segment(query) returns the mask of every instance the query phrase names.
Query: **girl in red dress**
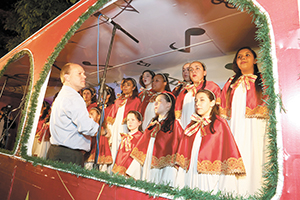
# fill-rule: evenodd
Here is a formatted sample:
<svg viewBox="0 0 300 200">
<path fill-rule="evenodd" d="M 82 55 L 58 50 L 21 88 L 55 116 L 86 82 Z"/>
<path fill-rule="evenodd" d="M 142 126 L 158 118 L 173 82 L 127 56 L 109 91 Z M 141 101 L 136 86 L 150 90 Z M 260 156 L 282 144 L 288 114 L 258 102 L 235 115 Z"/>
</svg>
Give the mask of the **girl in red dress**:
<svg viewBox="0 0 300 200">
<path fill-rule="evenodd" d="M 87 109 L 89 112 L 92 107 L 96 107 L 97 105 L 96 93 L 94 88 L 86 88 L 82 90 L 82 96 L 86 104 Z"/>
<path fill-rule="evenodd" d="M 105 121 L 102 124 L 101 130 L 99 138 L 100 144 L 98 141 L 99 153 L 97 163 L 99 166 L 99 170 L 102 171 L 106 171 L 108 165 L 112 164 L 113 160 L 112 159 L 110 148 L 108 143 L 108 139 L 111 135 L 110 131 L 111 130 L 107 129 Z M 93 136 L 91 140 L 91 149 L 90 154 L 85 164 L 85 168 L 88 169 L 92 169 L 95 161 L 96 151 L 97 147 L 96 144 L 96 136 Z M 89 113 L 89 117 L 93 119 L 95 122 L 100 123 L 101 111 L 102 110 L 97 107 L 92 107 Z"/>
<path fill-rule="evenodd" d="M 139 79 L 139 82 L 141 86 L 142 86 L 140 90 L 142 91 L 139 94 L 139 97 L 141 98 L 140 96 L 143 95 L 145 95 L 150 89 L 151 91 L 152 86 L 152 82 L 155 75 L 155 73 L 153 71 L 149 70 L 144 70 Z"/>
<path fill-rule="evenodd" d="M 159 73 L 154 76 L 152 84 L 152 89 L 144 96 L 140 96 L 141 100 L 140 111 L 143 117 L 143 125 L 142 123 L 143 130 L 145 130 L 151 121 L 153 117 L 155 117 L 154 107 L 154 103 L 157 96 L 159 94 L 165 91 L 170 91 L 170 89 L 168 79 L 165 74 Z"/>
<path fill-rule="evenodd" d="M 132 150 L 135 146 L 139 139 L 142 135 L 142 115 L 137 111 L 129 111 L 126 118 L 126 121 L 129 132 L 128 134 L 124 133 L 120 133 L 122 137 L 122 140 L 118 150 L 115 163 L 112 170 L 113 173 L 117 173 L 121 175 L 126 175 L 126 171 L 133 159 L 133 158 L 130 157 Z M 142 169 L 138 169 L 136 170 L 140 170 Z"/>
<path fill-rule="evenodd" d="M 116 99 L 116 100 L 111 109 L 106 119 L 107 123 L 112 135 L 110 139 L 111 152 L 112 154 L 113 160 L 115 160 L 117 152 L 118 149 L 121 142 L 122 137 L 121 139 L 120 133 L 127 133 L 128 131 L 127 126 L 125 122 L 125 119 L 127 115 L 130 110 L 139 110 L 139 107 L 141 102 L 139 98 L 138 99 L 138 94 L 137 85 L 135 79 L 131 78 L 126 78 L 122 80 L 122 93 L 120 97 Z"/>
<path fill-rule="evenodd" d="M 176 87 L 172 90 L 172 94 L 173 93 L 176 98 L 185 87 L 188 83 L 191 83 L 190 75 L 189 73 L 189 69 L 190 63 L 185 63 L 182 67 L 182 73 L 183 81 L 178 81 L 178 83 Z"/>
<path fill-rule="evenodd" d="M 40 115 L 39 121 L 37 127 L 36 133 L 32 149 L 32 155 L 35 156 L 45 158 L 48 150 L 50 146 L 50 142 L 49 141 L 50 137 L 49 122 L 51 110 L 49 102 L 43 101 L 42 109 Z"/>
<path fill-rule="evenodd" d="M 170 184 L 170 186 L 174 186 L 177 170 L 174 166 L 175 164 L 175 158 L 178 147 L 183 131 L 179 123 L 175 119 L 174 111 L 175 101 L 174 95 L 170 92 L 163 92 L 156 97 L 155 104 L 155 110 L 156 116 L 149 125 L 133 150 L 130 156 L 134 159 L 126 172 L 127 174 L 136 179 L 147 180 L 156 183 Z M 142 167 L 142 173 L 138 172 L 139 167 Z"/>
<path fill-rule="evenodd" d="M 106 119 L 111 108 L 116 98 L 115 99 L 115 94 L 114 89 L 106 85 L 105 89 L 107 93 L 105 102 L 104 107 L 104 116 L 105 114 L 104 120 L 101 126 L 105 128 L 101 130 L 101 131 L 98 142 L 98 148 L 99 150 L 98 155 L 98 159 L 97 163 L 99 166 L 99 170 L 101 171 L 110 173 L 108 166 L 112 165 L 112 158 L 109 143 L 108 141 L 111 135 L 110 131 L 107 127 L 107 123 L 105 119 Z M 92 137 L 91 142 L 91 149 L 89 157 L 85 166 L 86 168 L 90 169 L 94 166 L 93 165 L 95 159 L 96 149 L 96 138 L 98 137 Z M 96 108 L 92 108 L 89 113 L 90 113 L 90 117 L 94 119 L 96 122 L 101 123 L 99 122 L 102 108 L 100 108 L 100 110 L 97 106 Z"/>
<path fill-rule="evenodd" d="M 176 157 L 176 163 L 180 166 L 176 182 L 176 185 L 181 188 L 185 186 L 211 192 L 215 193 L 220 190 L 223 191 L 232 191 L 232 188 L 236 189 L 236 177 L 245 176 L 245 167 L 238 148 L 226 120 L 222 118 L 218 115 L 219 109 L 219 105 L 216 104 L 216 98 L 213 92 L 206 90 L 200 90 L 196 93 L 195 100 L 195 112 L 191 117 L 192 121 L 188 125 L 184 131 L 183 137 L 180 143 Z"/>
<path fill-rule="evenodd" d="M 257 54 L 249 47 L 241 47 L 236 54 L 233 63 L 233 68 L 235 75 L 229 78 L 222 90 L 221 109 L 221 116 L 229 120 L 229 124 L 244 161 L 247 174 L 245 177 L 238 180 L 239 194 L 244 195 L 251 195 L 256 193 L 262 187 L 263 181 L 263 166 L 266 161 L 266 144 L 265 137 L 267 121 L 269 114 L 265 101 L 268 97 L 263 94 L 263 81 L 257 65 Z"/>
<path fill-rule="evenodd" d="M 207 73 L 204 64 L 198 61 L 195 61 L 190 64 L 189 69 L 190 78 L 193 83 L 194 84 L 187 84 L 187 85 L 180 93 L 176 101 L 175 111 L 176 119 L 178 119 L 179 120 L 181 124 L 183 129 L 189 124 L 191 120 L 190 118 L 191 116 L 194 112 L 195 111 L 194 102 L 196 92 L 200 89 L 208 89 L 215 93 L 216 98 L 217 96 L 216 102 L 219 103 L 220 101 L 221 90 L 219 86 L 215 83 L 211 81 L 207 81 L 206 79 L 206 75 Z"/>
<path fill-rule="evenodd" d="M 116 99 L 116 97 L 115 92 L 113 88 L 106 85 L 106 94 L 107 92 L 104 108 L 105 108 L 104 113 L 105 111 L 105 115 L 104 119 L 108 119 L 107 118 L 109 113 L 112 108 L 114 103 Z M 104 120 L 104 122 L 108 122 L 105 120 Z"/>
</svg>

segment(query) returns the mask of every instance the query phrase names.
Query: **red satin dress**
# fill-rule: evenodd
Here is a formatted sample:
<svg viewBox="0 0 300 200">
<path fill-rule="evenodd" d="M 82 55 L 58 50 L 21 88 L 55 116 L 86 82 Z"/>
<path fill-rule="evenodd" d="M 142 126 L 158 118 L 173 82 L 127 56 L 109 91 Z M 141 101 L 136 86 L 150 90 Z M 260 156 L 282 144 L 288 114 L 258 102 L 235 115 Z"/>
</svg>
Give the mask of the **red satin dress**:
<svg viewBox="0 0 300 200">
<path fill-rule="evenodd" d="M 151 89 L 152 90 L 146 90 L 147 92 L 140 93 L 140 96 L 139 96 L 141 100 L 140 108 L 139 109 L 143 117 L 143 122 L 142 127 L 145 131 L 149 124 L 155 116 L 155 112 L 154 107 L 156 97 L 160 94 L 156 92 Z"/>
<path fill-rule="evenodd" d="M 113 173 L 117 173 L 121 175 L 125 175 L 127 169 L 133 160 L 133 159 L 130 155 L 132 151 L 132 150 L 136 145 L 141 136 L 142 136 L 142 132 L 138 131 L 132 134 L 131 133 L 125 134 L 126 133 L 121 133 L 122 139 L 116 158 L 116 160 L 112 170 Z"/>
<path fill-rule="evenodd" d="M 263 165 L 267 160 L 266 153 L 266 145 L 267 141 L 265 135 L 267 126 L 268 114 L 268 110 L 265 101 L 268 97 L 262 94 L 262 99 L 258 99 L 255 87 L 255 83 L 257 76 L 252 74 L 240 76 L 234 84 L 231 83 L 234 77 L 231 77 L 224 86 L 222 93 L 221 112 L 221 116 L 229 120 L 230 127 L 240 151 L 242 157 L 245 165 L 246 173 L 246 177 L 238 179 L 237 183 L 239 189 L 238 194 L 245 196 L 254 194 L 259 191 L 263 183 Z M 226 94 L 231 86 L 231 93 L 227 96 Z"/>
<path fill-rule="evenodd" d="M 98 144 L 99 152 L 98 157 L 97 164 L 100 164 L 99 169 L 102 171 L 106 171 L 106 167 L 104 168 L 101 165 L 108 165 L 112 164 L 113 161 L 109 144 L 108 139 L 107 137 L 100 135 L 99 138 Z M 91 148 L 91 152 L 87 162 L 92 162 L 93 164 L 95 160 L 96 150 L 96 137 L 92 137 Z M 104 120 L 112 107 L 112 104 L 105 108 L 105 115 Z M 105 119 L 102 123 L 106 123 Z M 103 170 L 101 170 L 102 168 L 103 168 Z"/>
<path fill-rule="evenodd" d="M 49 122 L 46 122 L 47 118 L 49 118 L 49 114 L 42 120 L 43 119 L 39 119 L 39 121 L 37 127 L 36 133 L 32 149 L 32 155 L 35 156 L 43 158 L 46 158 L 47 153 L 50 146 L 50 141 L 49 143 L 50 135 Z"/>
<path fill-rule="evenodd" d="M 195 112 L 195 105 L 194 99 L 195 101 L 195 95 L 199 89 L 201 89 L 203 84 L 203 80 L 196 88 L 194 85 L 189 84 L 181 91 L 176 100 L 175 109 L 175 113 L 176 119 L 178 119 L 183 129 L 189 124 L 191 120 L 190 119 L 191 115 Z M 206 85 L 205 89 L 207 89 L 211 91 L 215 94 L 216 98 L 216 102 L 219 104 L 220 103 L 221 91 L 220 87 L 215 83 L 211 81 L 206 81 Z"/>
<path fill-rule="evenodd" d="M 223 118 L 230 119 L 231 119 L 232 103 L 233 97 L 237 88 L 240 86 L 245 90 L 246 94 L 246 106 L 245 117 L 248 118 L 253 118 L 268 119 L 268 110 L 265 101 L 263 101 L 263 99 L 267 100 L 267 95 L 262 96 L 262 99 L 257 99 L 257 96 L 255 88 L 255 83 L 257 76 L 255 75 L 243 75 L 233 84 L 230 86 L 231 83 L 234 78 L 234 76 L 231 77 L 226 83 L 223 88 L 221 95 L 221 99 L 220 114 Z M 232 89 L 230 94 L 229 99 L 226 98 L 229 87 L 233 88 Z"/>
<path fill-rule="evenodd" d="M 107 123 L 112 135 L 111 136 L 110 140 L 111 152 L 114 162 L 117 154 L 117 151 L 121 142 L 121 137 L 120 133 L 127 133 L 128 131 L 125 121 L 128 112 L 132 110 L 139 111 L 139 107 L 141 102 L 139 98 L 137 97 L 136 96 L 133 100 L 130 96 L 121 95 L 115 102 L 112 107 L 106 119 Z"/>
<path fill-rule="evenodd" d="M 163 132 L 160 127 L 163 125 L 164 121 L 159 122 L 157 121 L 152 121 L 149 125 L 133 150 L 130 156 L 135 159 L 136 163 L 133 160 L 132 165 L 137 163 L 143 167 L 142 173 L 140 177 L 134 177 L 137 179 L 145 180 L 157 183 L 170 183 L 171 186 L 174 186 L 177 170 L 174 166 L 175 166 L 175 158 L 179 143 L 182 137 L 183 131 L 178 121 L 175 120 L 174 123 L 173 131 Z M 129 173 L 128 168 L 127 173 Z"/>
<path fill-rule="evenodd" d="M 87 107 L 88 112 L 92 109 L 90 108 L 97 107 L 97 102 L 93 102 L 95 103 L 92 103 L 88 106 Z"/>
<path fill-rule="evenodd" d="M 185 87 L 188 83 L 189 82 L 184 81 L 180 82 L 182 81 L 178 81 L 178 83 L 176 87 L 172 90 L 172 94 L 177 98 L 177 97 L 180 93 Z"/>
<path fill-rule="evenodd" d="M 226 120 L 218 116 L 214 123 L 214 133 L 211 132 L 210 127 L 211 120 L 208 118 L 202 118 L 196 114 L 193 114 L 191 123 L 185 129 L 183 138 L 180 143 L 176 157 L 176 164 L 180 166 L 177 178 L 176 185 L 181 188 L 185 186 L 193 188 L 198 188 L 204 191 L 214 191 L 214 192 L 225 189 L 228 186 L 224 184 L 227 175 L 233 175 L 230 180 L 234 181 L 235 177 L 242 177 L 246 173 L 243 161 L 238 148 Z M 229 184 L 235 185 L 234 182 Z"/>
</svg>

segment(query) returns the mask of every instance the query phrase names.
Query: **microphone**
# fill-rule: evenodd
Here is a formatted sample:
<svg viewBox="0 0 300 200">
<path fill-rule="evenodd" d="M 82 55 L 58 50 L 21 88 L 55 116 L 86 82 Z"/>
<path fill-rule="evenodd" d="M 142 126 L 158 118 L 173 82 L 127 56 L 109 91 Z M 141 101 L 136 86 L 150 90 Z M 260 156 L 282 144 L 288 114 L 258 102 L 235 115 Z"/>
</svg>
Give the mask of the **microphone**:
<svg viewBox="0 0 300 200">
<path fill-rule="evenodd" d="M 96 13 L 102 16 L 105 20 L 109 22 L 115 26 L 116 26 L 116 28 L 120 30 L 129 37 L 137 43 L 139 43 L 139 41 L 133 36 L 125 30 L 118 24 L 112 20 L 112 19 L 105 15 L 100 12 L 98 13 Z"/>
<path fill-rule="evenodd" d="M 100 14 L 106 21 L 111 22 L 112 22 L 112 19 L 105 15 L 101 13 Z"/>
</svg>

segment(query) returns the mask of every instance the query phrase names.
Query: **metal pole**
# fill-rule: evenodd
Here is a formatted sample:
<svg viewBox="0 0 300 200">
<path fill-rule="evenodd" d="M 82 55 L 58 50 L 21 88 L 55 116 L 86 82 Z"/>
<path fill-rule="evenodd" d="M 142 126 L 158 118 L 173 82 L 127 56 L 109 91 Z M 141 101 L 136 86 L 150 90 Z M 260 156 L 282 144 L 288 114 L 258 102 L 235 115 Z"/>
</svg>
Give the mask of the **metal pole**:
<svg viewBox="0 0 300 200">
<path fill-rule="evenodd" d="M 103 123 L 104 113 L 104 108 L 106 97 L 106 93 L 107 95 L 105 88 L 106 75 L 110 57 L 111 55 L 112 48 L 115 35 L 117 28 L 118 25 L 117 24 L 113 26 L 113 28 L 112 35 L 109 47 L 105 65 L 103 76 L 100 81 L 99 85 L 100 85 L 98 92 L 99 96 L 98 97 L 98 107 L 102 106 L 100 121 L 97 135 L 96 144 L 96 153 L 93 166 L 94 170 L 98 168 L 97 160 L 98 162 L 98 151 L 99 153 L 98 146 L 98 142 L 100 137 L 102 124 Z M 101 99 L 102 97 L 102 101 Z"/>
</svg>

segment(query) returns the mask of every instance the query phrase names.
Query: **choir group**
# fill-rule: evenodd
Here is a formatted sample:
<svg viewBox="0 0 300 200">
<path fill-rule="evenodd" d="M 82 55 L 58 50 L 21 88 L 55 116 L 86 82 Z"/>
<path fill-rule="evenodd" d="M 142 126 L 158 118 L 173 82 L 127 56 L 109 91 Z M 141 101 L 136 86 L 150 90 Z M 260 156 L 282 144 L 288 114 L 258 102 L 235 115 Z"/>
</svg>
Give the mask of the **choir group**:
<svg viewBox="0 0 300 200">
<path fill-rule="evenodd" d="M 126 177 L 158 183 L 168 184 L 172 187 L 184 188 L 185 186 L 215 193 L 219 191 L 230 192 L 243 195 L 252 195 L 260 189 L 263 179 L 263 165 L 265 161 L 265 132 L 268 116 L 268 112 L 264 100 L 268 97 L 263 94 L 263 81 L 257 66 L 256 54 L 250 47 L 243 47 L 237 51 L 233 63 L 234 76 L 230 77 L 222 89 L 215 83 L 206 79 L 207 72 L 204 64 L 198 61 L 185 63 L 182 68 L 183 80 L 171 91 L 169 85 L 168 78 L 162 73 L 155 74 L 152 70 L 146 70 L 141 74 L 139 82 L 142 87 L 139 93 L 136 80 L 132 78 L 124 78 L 121 83 L 121 94 L 116 98 L 113 88 L 106 86 L 107 96 L 104 108 L 104 119 L 98 141 L 93 136 L 91 152 L 87 153 L 85 167 L 91 169 L 95 160 L 96 149 L 99 150 L 97 163 L 100 171 L 122 175 Z M 102 108 L 97 107 L 96 98 L 96 91 L 91 88 L 86 88 L 82 92 L 90 117 L 100 124 Z M 40 141 L 42 137 L 39 130 L 36 138 Z"/>
</svg>

